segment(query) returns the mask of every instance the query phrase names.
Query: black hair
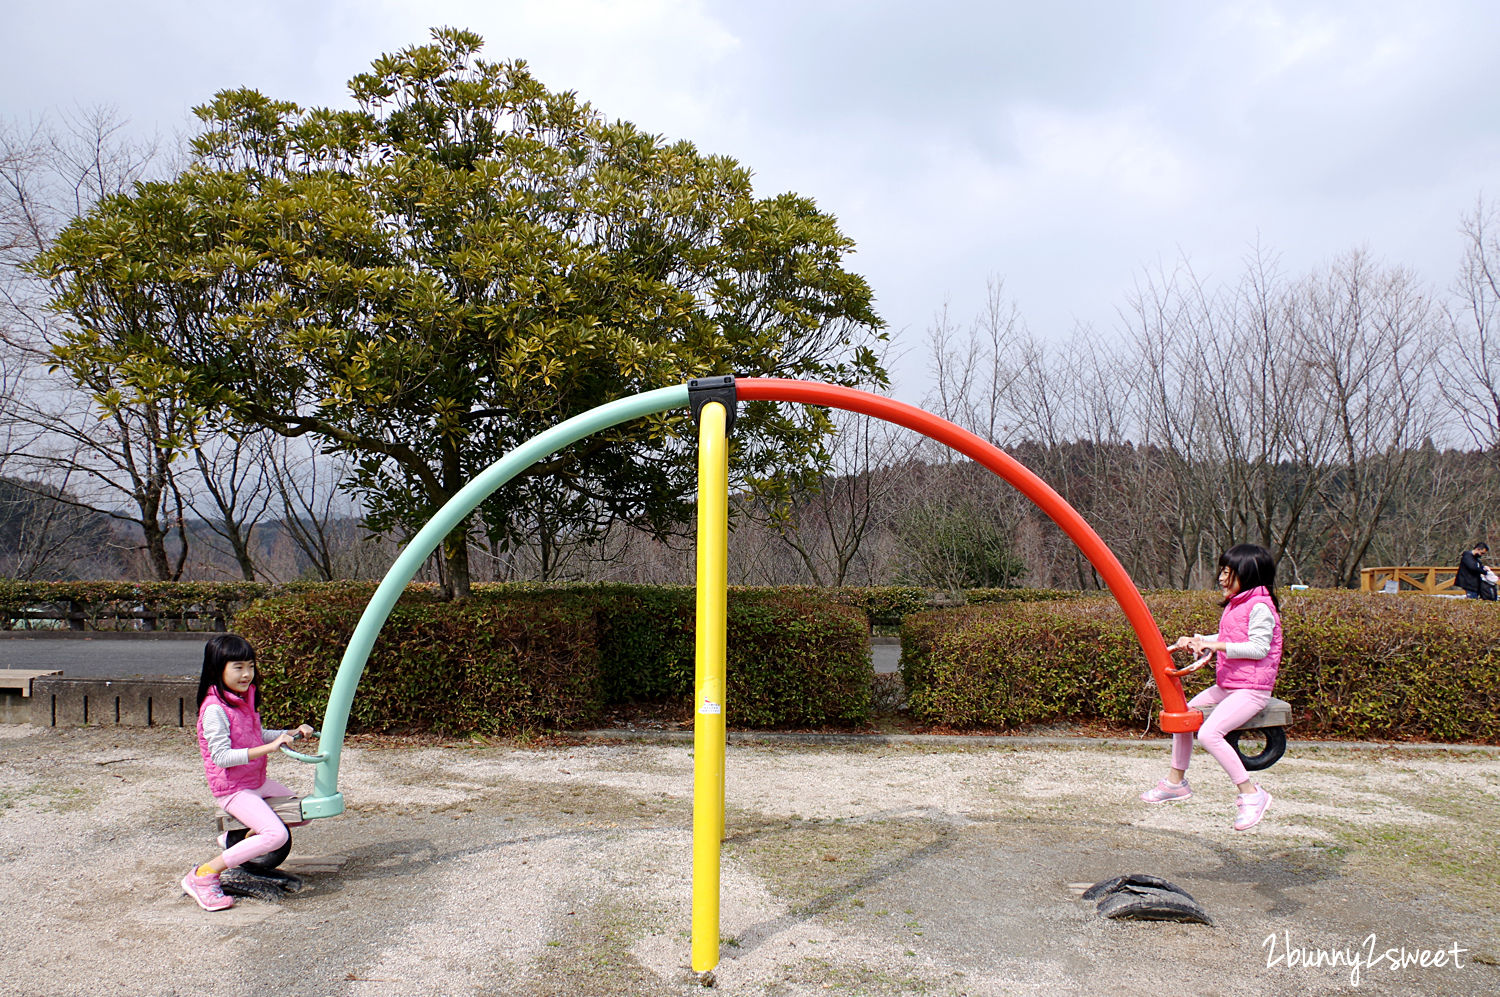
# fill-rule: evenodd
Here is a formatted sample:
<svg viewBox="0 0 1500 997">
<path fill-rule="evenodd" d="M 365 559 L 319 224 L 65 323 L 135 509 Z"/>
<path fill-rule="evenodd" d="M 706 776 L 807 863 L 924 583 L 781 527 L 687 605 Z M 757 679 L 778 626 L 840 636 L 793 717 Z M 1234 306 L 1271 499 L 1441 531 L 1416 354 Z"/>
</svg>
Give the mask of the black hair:
<svg viewBox="0 0 1500 997">
<path fill-rule="evenodd" d="M 1470 550 L 1482 550 L 1488 552 L 1490 548 L 1488 544 L 1483 541 L 1478 541 Z"/>
<path fill-rule="evenodd" d="M 257 660 L 252 644 L 239 635 L 227 633 L 210 638 L 205 644 L 204 659 L 197 696 L 197 705 L 201 706 L 210 688 L 216 689 L 222 698 L 229 693 L 223 683 L 223 675 L 226 665 L 231 662 Z M 259 709 L 259 688 L 253 685 L 256 708 Z"/>
<path fill-rule="evenodd" d="M 1249 544 L 1239 544 L 1231 547 L 1220 556 L 1218 564 L 1221 568 L 1228 567 L 1240 584 L 1240 592 L 1247 592 L 1257 587 L 1265 587 L 1279 612 L 1279 601 L 1275 593 L 1275 563 L 1269 551 L 1259 545 Z M 1227 605 L 1229 600 L 1225 599 L 1222 605 Z"/>
</svg>

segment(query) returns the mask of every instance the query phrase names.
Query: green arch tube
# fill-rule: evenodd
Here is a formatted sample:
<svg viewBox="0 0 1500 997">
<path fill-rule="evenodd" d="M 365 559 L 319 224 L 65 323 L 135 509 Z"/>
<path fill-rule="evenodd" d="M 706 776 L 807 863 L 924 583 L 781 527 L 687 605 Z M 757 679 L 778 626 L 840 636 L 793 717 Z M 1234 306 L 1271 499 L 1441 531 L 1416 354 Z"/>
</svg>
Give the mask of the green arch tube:
<svg viewBox="0 0 1500 997">
<path fill-rule="evenodd" d="M 607 403 L 563 422 L 535 436 L 485 469 L 453 496 L 409 542 L 377 588 L 353 632 L 335 678 L 324 717 L 318 756 L 301 756 L 303 760 L 316 763 L 313 793 L 301 801 L 304 818 L 332 817 L 344 811 L 344 801 L 337 788 L 339 762 L 352 701 L 375 639 L 407 584 L 445 537 L 465 519 L 482 501 L 529 466 L 591 434 L 634 419 L 688 405 L 690 389 L 684 384 L 650 391 Z"/>
</svg>

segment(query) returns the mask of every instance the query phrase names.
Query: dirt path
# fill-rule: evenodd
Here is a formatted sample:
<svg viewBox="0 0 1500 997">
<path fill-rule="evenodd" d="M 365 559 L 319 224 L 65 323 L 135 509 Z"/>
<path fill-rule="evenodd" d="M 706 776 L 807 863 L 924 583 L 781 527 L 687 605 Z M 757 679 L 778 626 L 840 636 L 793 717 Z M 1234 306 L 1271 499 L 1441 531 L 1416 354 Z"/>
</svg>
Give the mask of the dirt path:
<svg viewBox="0 0 1500 997">
<path fill-rule="evenodd" d="M 1264 779 L 1277 799 L 1264 825 L 1249 833 L 1231 832 L 1231 788 L 1206 755 L 1194 760 L 1198 795 L 1189 802 L 1146 808 L 1134 796 L 1162 773 L 1164 745 L 1123 747 L 835 748 L 731 746 L 719 992 L 730 995 L 1059 993 L 1276 995 L 1333 993 L 1490 995 L 1500 992 L 1500 835 L 1500 753 L 1378 752 L 1299 746 Z M 302 863 L 309 887 L 280 905 L 244 900 L 232 911 L 209 915 L 177 892 L 176 879 L 212 852 L 208 805 L 189 732 L 116 728 L 57 730 L 0 726 L 0 994 L 230 994 L 235 995 L 704 994 L 687 979 L 691 756 L 686 746 L 631 743 L 536 749 L 512 746 L 350 747 L 341 777 L 350 812 L 296 831 L 291 866 Z M 1193 892 L 1218 926 L 1103 921 L 1068 885 L 1138 870 L 1166 877 Z M 1458 946 L 1460 966 L 1392 968 L 1389 950 L 1451 954 Z M 1378 959 L 1359 971 L 1295 964 L 1335 952 Z M 311 778 L 292 761 L 273 762 L 274 775 L 301 789 Z"/>
</svg>

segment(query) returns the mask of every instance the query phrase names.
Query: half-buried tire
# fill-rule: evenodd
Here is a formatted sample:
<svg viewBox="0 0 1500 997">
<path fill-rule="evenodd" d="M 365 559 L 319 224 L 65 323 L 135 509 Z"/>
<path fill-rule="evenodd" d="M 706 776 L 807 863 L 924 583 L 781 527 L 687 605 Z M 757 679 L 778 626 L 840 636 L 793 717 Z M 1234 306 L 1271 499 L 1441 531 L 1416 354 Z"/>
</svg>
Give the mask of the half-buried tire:
<svg viewBox="0 0 1500 997">
<path fill-rule="evenodd" d="M 1101 881 L 1088 888 L 1082 895 L 1083 900 L 1097 900 L 1124 889 L 1135 887 L 1149 887 L 1177 893 L 1190 901 L 1195 900 L 1186 890 L 1166 880 L 1147 874 L 1129 874 Z"/>
<path fill-rule="evenodd" d="M 1098 900 L 1097 911 L 1106 918 L 1136 920 L 1165 920 L 1213 925 L 1212 919 L 1187 891 L 1169 881 L 1146 874 L 1129 874 L 1098 882 L 1083 893 L 1083 900 Z"/>
<path fill-rule="evenodd" d="M 1213 925 L 1212 919 L 1196 902 L 1178 892 L 1152 887 L 1132 887 L 1106 896 L 1098 905 L 1097 910 L 1102 916 L 1112 919 L 1141 920 L 1162 920 Z"/>
</svg>

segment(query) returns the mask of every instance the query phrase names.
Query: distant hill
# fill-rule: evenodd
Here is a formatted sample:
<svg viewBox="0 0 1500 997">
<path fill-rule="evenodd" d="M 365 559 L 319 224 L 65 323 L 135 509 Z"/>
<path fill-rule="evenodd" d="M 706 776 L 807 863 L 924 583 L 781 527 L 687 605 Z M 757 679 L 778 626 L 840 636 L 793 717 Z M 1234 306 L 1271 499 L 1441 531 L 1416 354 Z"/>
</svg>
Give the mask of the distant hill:
<svg viewBox="0 0 1500 997">
<path fill-rule="evenodd" d="M 44 483 L 0 476 L 0 576 L 44 580 L 70 580 L 118 577 L 123 567 L 122 546 L 110 517 L 79 507 L 73 495 Z"/>
</svg>

